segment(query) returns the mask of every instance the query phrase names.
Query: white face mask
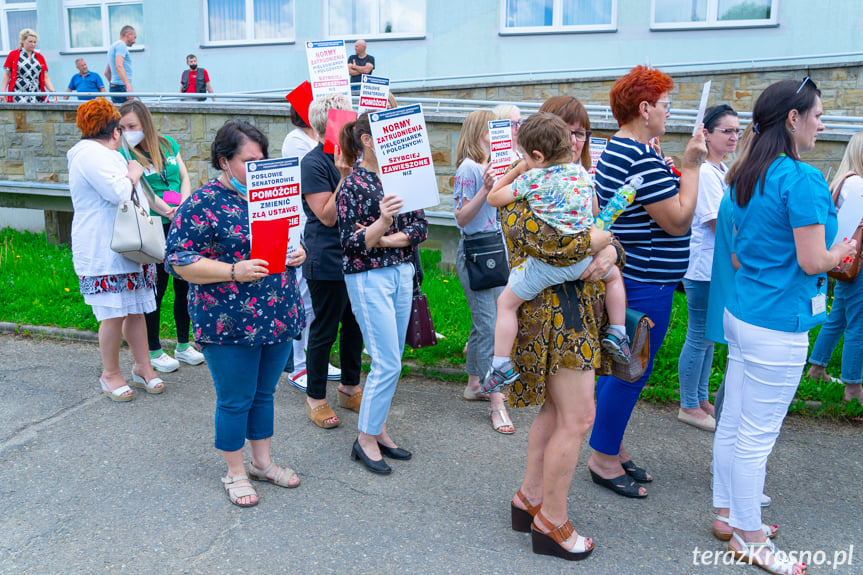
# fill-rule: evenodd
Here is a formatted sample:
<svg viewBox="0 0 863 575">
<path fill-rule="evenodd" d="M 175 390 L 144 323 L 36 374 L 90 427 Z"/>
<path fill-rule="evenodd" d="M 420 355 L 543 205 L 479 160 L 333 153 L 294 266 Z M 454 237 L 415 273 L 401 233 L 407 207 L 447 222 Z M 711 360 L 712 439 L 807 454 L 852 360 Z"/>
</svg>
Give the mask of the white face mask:
<svg viewBox="0 0 863 575">
<path fill-rule="evenodd" d="M 129 146 L 133 148 L 139 144 L 144 138 L 144 131 L 124 131 L 123 136 Z"/>
</svg>

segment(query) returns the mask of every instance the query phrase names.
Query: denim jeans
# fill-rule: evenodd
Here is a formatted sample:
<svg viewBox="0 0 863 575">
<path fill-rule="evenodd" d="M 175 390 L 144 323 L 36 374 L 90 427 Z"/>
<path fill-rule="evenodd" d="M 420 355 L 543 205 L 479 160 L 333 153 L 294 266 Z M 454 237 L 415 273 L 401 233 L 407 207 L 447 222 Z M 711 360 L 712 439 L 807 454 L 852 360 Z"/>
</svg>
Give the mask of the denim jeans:
<svg viewBox="0 0 863 575">
<path fill-rule="evenodd" d="M 836 344 L 844 331 L 844 339 L 841 364 L 841 379 L 846 384 L 863 384 L 863 278 L 859 277 L 854 283 L 836 282 L 832 307 L 825 323 L 822 327 L 814 345 L 809 359 L 810 363 L 826 367 L 829 362 Z"/>
<path fill-rule="evenodd" d="M 463 288 L 471 315 L 471 327 L 467 343 L 465 370 L 468 375 L 484 376 L 491 366 L 493 354 L 497 306 L 497 299 L 503 289 L 499 287 L 482 290 L 474 290 L 470 288 L 468 273 L 466 268 L 463 239 L 460 239 L 457 248 L 456 263 L 457 272 Z"/>
<path fill-rule="evenodd" d="M 729 522 L 732 527 L 749 531 L 761 529 L 761 496 L 763 492 L 767 459 L 772 451 L 791 402 L 799 384 L 808 351 L 808 336 L 806 332 L 788 333 L 759 327 L 740 321 L 726 310 L 724 317 L 725 332 L 728 343 L 728 359 L 722 415 L 715 433 L 713 456 L 713 505 L 717 508 L 730 508 Z"/>
<path fill-rule="evenodd" d="M 221 451 L 232 452 L 242 449 L 246 439 L 253 440 L 266 439 L 273 436 L 273 395 L 291 350 L 292 340 L 280 343 L 256 346 L 205 344 L 202 349 L 215 386 L 217 399 L 215 415 L 215 447 Z"/>
<path fill-rule="evenodd" d="M 681 407 L 689 409 L 698 408 L 701 401 L 708 401 L 708 391 L 709 377 L 713 361 L 714 343 L 705 336 L 707 310 L 710 282 L 684 279 L 683 283 L 687 298 L 688 318 L 688 327 L 685 342 L 680 354 L 678 366 L 678 374 L 680 386 Z"/>
<path fill-rule="evenodd" d="M 385 423 L 401 372 L 401 361 L 412 303 L 414 269 L 412 264 L 404 263 L 396 266 L 381 268 L 358 273 L 345 275 L 345 282 L 353 311 L 360 327 L 367 350 L 371 357 L 370 371 L 365 383 L 358 419 L 358 430 L 371 435 L 379 435 Z"/>
<path fill-rule="evenodd" d="M 110 84 L 109 88 L 109 92 L 113 93 L 116 92 L 126 92 L 126 88 L 124 85 L 120 85 Z M 129 98 L 125 96 L 112 96 L 111 99 L 115 104 L 121 104 L 129 100 Z"/>
</svg>

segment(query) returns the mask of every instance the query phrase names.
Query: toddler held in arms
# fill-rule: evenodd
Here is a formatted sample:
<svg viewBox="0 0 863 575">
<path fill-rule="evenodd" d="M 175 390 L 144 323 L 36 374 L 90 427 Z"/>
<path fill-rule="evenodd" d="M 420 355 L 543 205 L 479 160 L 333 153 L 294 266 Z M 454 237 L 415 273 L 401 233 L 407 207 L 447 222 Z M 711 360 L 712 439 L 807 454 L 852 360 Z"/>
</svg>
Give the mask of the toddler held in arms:
<svg viewBox="0 0 863 575">
<path fill-rule="evenodd" d="M 517 135 L 518 144 L 524 159 L 502 176 L 489 193 L 487 200 L 490 205 L 500 207 L 525 198 L 537 217 L 563 234 L 573 234 L 590 231 L 592 247 L 601 248 L 610 244 L 612 234 L 596 226 L 594 216 L 598 210 L 592 178 L 580 163 L 572 163 L 572 137 L 566 123 L 554 114 L 539 112 L 524 121 Z M 564 267 L 556 267 L 529 257 L 510 272 L 508 282 L 498 299 L 493 363 L 482 384 L 482 393 L 489 393 L 517 380 L 519 376 L 509 358 L 518 331 L 517 310 L 524 302 L 531 300 L 548 287 L 579 279 L 593 259 L 589 256 L 574 264 Z M 619 269 L 613 266 L 602 280 L 606 285 L 606 304 L 610 325 L 601 343 L 616 362 L 628 362 L 630 358 L 629 341 L 625 330 L 626 296 L 623 280 Z M 629 195 L 628 203 L 634 198 L 631 186 L 624 186 L 617 194 Z M 622 209 L 613 214 L 601 214 L 606 222 L 618 215 Z"/>
</svg>

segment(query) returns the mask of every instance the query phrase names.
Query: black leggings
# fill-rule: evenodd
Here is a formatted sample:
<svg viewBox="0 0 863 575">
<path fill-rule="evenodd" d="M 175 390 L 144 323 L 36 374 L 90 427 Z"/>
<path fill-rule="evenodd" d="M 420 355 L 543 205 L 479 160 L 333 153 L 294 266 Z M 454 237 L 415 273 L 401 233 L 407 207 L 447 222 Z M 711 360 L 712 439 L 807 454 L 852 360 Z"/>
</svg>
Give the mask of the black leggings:
<svg viewBox="0 0 863 575">
<path fill-rule="evenodd" d="M 167 289 L 169 274 L 165 269 L 164 265 L 160 263 L 157 267 L 156 290 L 156 310 L 150 313 L 145 314 L 149 351 L 155 351 L 161 349 L 159 333 L 161 303 Z M 189 342 L 190 321 L 187 298 L 189 286 L 187 282 L 178 278 L 173 277 L 173 287 L 175 296 L 173 310 L 178 344 L 184 344 Z M 163 223 L 166 237 L 171 224 Z"/>
</svg>

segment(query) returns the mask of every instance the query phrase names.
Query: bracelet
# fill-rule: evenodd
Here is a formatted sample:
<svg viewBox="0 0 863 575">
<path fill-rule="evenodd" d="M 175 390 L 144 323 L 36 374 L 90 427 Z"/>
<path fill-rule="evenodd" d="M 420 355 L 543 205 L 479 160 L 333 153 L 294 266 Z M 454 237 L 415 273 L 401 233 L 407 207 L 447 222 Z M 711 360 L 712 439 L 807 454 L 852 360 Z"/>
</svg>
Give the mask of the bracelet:
<svg viewBox="0 0 863 575">
<path fill-rule="evenodd" d="M 231 280 L 232 282 L 236 282 L 235 275 L 235 267 L 236 263 L 232 263 L 231 268 Z"/>
</svg>

